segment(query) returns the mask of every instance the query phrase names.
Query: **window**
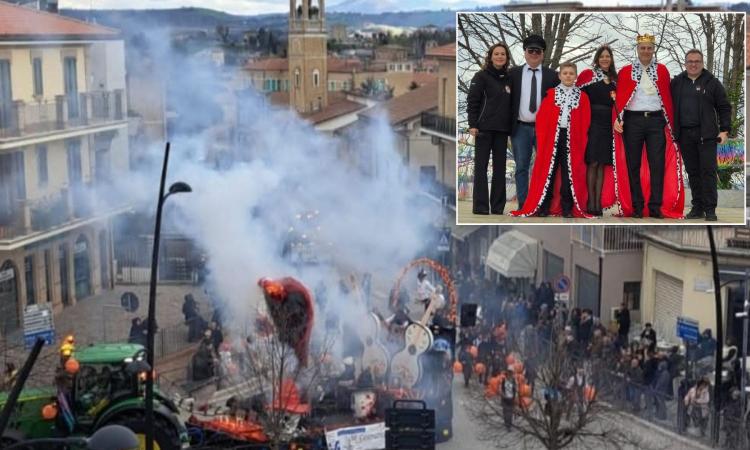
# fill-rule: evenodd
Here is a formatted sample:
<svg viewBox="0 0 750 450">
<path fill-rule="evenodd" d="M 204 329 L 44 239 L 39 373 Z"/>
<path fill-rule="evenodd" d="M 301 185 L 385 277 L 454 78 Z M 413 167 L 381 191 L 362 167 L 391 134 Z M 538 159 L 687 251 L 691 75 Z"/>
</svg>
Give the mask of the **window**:
<svg viewBox="0 0 750 450">
<path fill-rule="evenodd" d="M 47 145 L 37 145 L 36 150 L 37 163 L 38 183 L 39 186 L 42 187 L 46 186 L 48 182 L 48 173 L 47 150 Z"/>
<path fill-rule="evenodd" d="M 402 64 L 398 64 L 398 71 L 402 71 L 403 70 L 403 66 Z"/>
<path fill-rule="evenodd" d="M 328 90 L 331 91 L 335 91 L 336 89 L 336 85 L 334 81 L 329 81 L 328 84 Z"/>
<path fill-rule="evenodd" d="M 313 72 L 313 84 L 315 88 L 319 87 L 320 81 L 320 74 L 318 70 L 316 68 Z"/>
<path fill-rule="evenodd" d="M 26 287 L 27 305 L 32 305 L 36 303 L 34 285 L 34 272 L 33 261 L 34 263 L 33 255 L 26 256 L 24 261 L 25 265 L 25 277 Z"/>
<path fill-rule="evenodd" d="M 295 77 L 295 88 L 298 89 L 299 89 L 301 84 L 300 69 L 296 68 L 294 73 Z"/>
<path fill-rule="evenodd" d="M 577 308 L 593 310 L 594 316 L 600 316 L 599 307 L 599 278 L 597 274 L 576 265 L 576 282 L 575 287 L 577 300 L 576 304 Z"/>
<path fill-rule="evenodd" d="M 632 310 L 640 310 L 640 300 L 641 282 L 625 282 L 623 286 L 623 300 L 628 306 Z"/>
<path fill-rule="evenodd" d="M 39 96 L 40 98 L 43 94 L 43 87 L 42 64 L 42 59 L 38 57 L 32 59 L 33 73 L 34 96 Z"/>
<path fill-rule="evenodd" d="M 406 71 L 410 71 L 412 70 L 411 68 L 411 64 L 406 64 L 405 69 L 406 67 Z"/>
<path fill-rule="evenodd" d="M 553 282 L 556 277 L 564 273 L 564 259 L 544 249 L 544 280 L 547 281 Z"/>
<path fill-rule="evenodd" d="M 81 146 L 80 140 L 76 139 L 71 139 L 66 141 L 67 153 L 68 172 L 69 184 L 74 185 L 79 184 L 82 180 Z"/>
</svg>

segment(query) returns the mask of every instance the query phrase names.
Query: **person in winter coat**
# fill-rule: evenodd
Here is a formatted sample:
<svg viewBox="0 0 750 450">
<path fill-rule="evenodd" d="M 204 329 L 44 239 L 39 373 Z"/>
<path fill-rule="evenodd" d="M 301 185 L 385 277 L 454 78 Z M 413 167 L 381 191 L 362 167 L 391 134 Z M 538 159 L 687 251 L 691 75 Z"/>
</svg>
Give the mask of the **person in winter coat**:
<svg viewBox="0 0 750 450">
<path fill-rule="evenodd" d="M 467 111 L 469 126 L 469 134 L 475 138 L 475 168 L 472 213 L 485 215 L 490 213 L 502 215 L 506 201 L 506 192 L 505 175 L 507 146 L 512 127 L 511 93 L 512 85 L 508 72 L 510 53 L 508 45 L 501 42 L 493 45 L 488 49 L 482 69 L 475 74 L 471 82 L 467 99 Z M 491 190 L 488 194 L 487 171 L 490 157 L 492 155 L 493 167 Z"/>
<path fill-rule="evenodd" d="M 692 208 L 685 218 L 690 219 L 699 219 L 703 218 L 707 221 L 718 221 L 715 211 L 717 204 L 717 142 L 723 144 L 727 141 L 731 126 L 731 107 L 724 88 L 720 81 L 704 68 L 702 51 L 692 48 L 685 55 L 685 71 L 672 79 L 670 86 L 674 108 L 674 136 L 682 153 L 692 195 Z"/>
<path fill-rule="evenodd" d="M 656 418 L 660 420 L 667 420 L 667 415 L 665 401 L 671 394 L 672 388 L 672 378 L 668 367 L 668 363 L 665 359 L 658 363 L 657 375 L 652 384 L 652 394 L 656 411 Z"/>
</svg>

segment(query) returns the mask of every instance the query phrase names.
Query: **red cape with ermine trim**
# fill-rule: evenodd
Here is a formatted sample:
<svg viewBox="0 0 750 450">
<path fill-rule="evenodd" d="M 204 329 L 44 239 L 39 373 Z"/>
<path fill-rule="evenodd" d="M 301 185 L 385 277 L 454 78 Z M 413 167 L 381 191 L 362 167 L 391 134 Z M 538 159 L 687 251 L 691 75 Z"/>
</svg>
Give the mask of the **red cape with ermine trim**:
<svg viewBox="0 0 750 450">
<path fill-rule="evenodd" d="M 536 115 L 536 155 L 533 166 L 527 198 L 522 208 L 510 213 L 515 216 L 531 216 L 538 212 L 547 189 L 553 189 L 553 195 L 550 205 L 550 215 L 562 215 L 560 189 L 562 170 L 568 170 L 572 183 L 571 187 L 574 199 L 573 211 L 574 217 L 589 217 L 581 208 L 586 205 L 587 199 L 585 152 L 590 122 L 590 105 L 587 95 L 581 92 L 578 108 L 571 109 L 569 132 L 570 142 L 568 167 L 560 166 L 556 172 L 552 173 L 553 158 L 555 153 L 555 137 L 558 133 L 560 109 L 555 103 L 555 89 L 551 88 L 548 92 Z M 564 134 L 559 134 L 558 139 L 568 139 Z"/>
<path fill-rule="evenodd" d="M 685 195 L 682 174 L 682 161 L 681 156 L 672 137 L 673 117 L 673 108 L 670 87 L 670 76 L 666 66 L 657 63 L 657 79 L 655 84 L 661 100 L 663 113 L 668 121 L 664 129 L 666 141 L 662 205 L 661 211 L 665 218 L 683 218 Z M 615 132 L 614 137 L 615 146 L 614 163 L 616 196 L 622 215 L 628 217 L 634 214 L 622 134 Z M 617 111 L 613 111 L 613 124 L 618 110 L 622 114 L 632 99 L 638 82 L 632 79 L 632 65 L 628 65 L 619 71 L 618 78 L 615 105 Z M 644 200 L 644 206 L 643 213 L 644 217 L 648 215 L 648 202 L 650 195 L 650 173 L 644 144 L 640 177 Z M 649 76 L 644 69 L 641 76 Z"/>
</svg>

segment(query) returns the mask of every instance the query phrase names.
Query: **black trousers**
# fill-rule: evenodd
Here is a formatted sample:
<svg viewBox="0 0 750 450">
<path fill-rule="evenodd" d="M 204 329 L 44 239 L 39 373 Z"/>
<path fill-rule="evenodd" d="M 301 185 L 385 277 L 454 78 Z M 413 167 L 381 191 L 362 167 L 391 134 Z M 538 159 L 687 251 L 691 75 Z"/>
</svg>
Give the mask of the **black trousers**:
<svg viewBox="0 0 750 450">
<path fill-rule="evenodd" d="M 682 128 L 680 132 L 679 144 L 685 165 L 692 196 L 692 206 L 698 210 L 714 212 L 717 205 L 717 143 L 715 139 L 701 140 L 700 127 L 692 127 L 690 128 Z"/>
<path fill-rule="evenodd" d="M 555 163 L 552 171 L 553 176 L 546 194 L 540 206 L 540 211 L 548 213 L 553 195 L 554 185 L 554 175 L 559 167 L 561 170 L 561 183 L 560 187 L 561 203 L 564 214 L 572 211 L 573 207 L 573 196 L 572 196 L 570 175 L 568 169 L 567 129 L 560 129 L 557 147 L 555 150 Z"/>
<path fill-rule="evenodd" d="M 642 114 L 626 111 L 625 115 L 623 135 L 632 203 L 635 211 L 642 211 L 645 201 L 640 180 L 642 148 L 645 142 L 650 174 L 651 191 L 648 205 L 649 211 L 660 211 L 662 203 L 666 142 L 664 131 L 666 121 L 660 111 L 653 113 L 647 117 Z"/>
<path fill-rule="evenodd" d="M 506 153 L 509 134 L 497 131 L 480 131 L 475 140 L 475 165 L 473 195 L 473 213 L 484 213 L 489 212 L 502 214 L 506 203 L 506 186 L 505 182 L 506 166 Z M 488 182 L 487 173 L 490 156 L 492 156 L 493 170 L 491 192 L 488 192 Z"/>
</svg>

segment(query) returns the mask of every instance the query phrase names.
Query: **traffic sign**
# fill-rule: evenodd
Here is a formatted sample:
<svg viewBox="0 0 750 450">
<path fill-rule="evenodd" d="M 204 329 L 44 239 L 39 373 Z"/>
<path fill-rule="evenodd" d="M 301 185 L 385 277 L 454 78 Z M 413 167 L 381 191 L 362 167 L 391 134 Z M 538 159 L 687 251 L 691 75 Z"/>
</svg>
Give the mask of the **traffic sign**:
<svg viewBox="0 0 750 450">
<path fill-rule="evenodd" d="M 55 335 L 52 310 L 49 305 L 41 305 L 35 304 L 26 307 L 24 311 L 23 324 L 24 322 L 24 340 L 26 349 L 32 348 L 37 337 L 42 337 L 48 345 L 53 343 L 55 339 Z"/>
<path fill-rule="evenodd" d="M 690 318 L 683 317 L 677 316 L 677 328 L 676 332 L 678 337 L 686 341 L 694 343 L 698 343 L 699 331 L 699 325 L 698 321 Z"/>
<path fill-rule="evenodd" d="M 437 251 L 442 252 L 448 252 L 450 249 L 450 244 L 451 228 L 443 228 L 437 247 Z"/>
<path fill-rule="evenodd" d="M 121 297 L 121 305 L 125 311 L 130 312 L 134 312 L 138 310 L 139 306 L 139 298 L 134 293 L 130 292 L 125 292 Z"/>
<path fill-rule="evenodd" d="M 560 274 L 556 279 L 553 285 L 554 291 L 558 293 L 565 293 L 569 292 L 571 284 L 570 278 L 563 274 Z"/>
</svg>

